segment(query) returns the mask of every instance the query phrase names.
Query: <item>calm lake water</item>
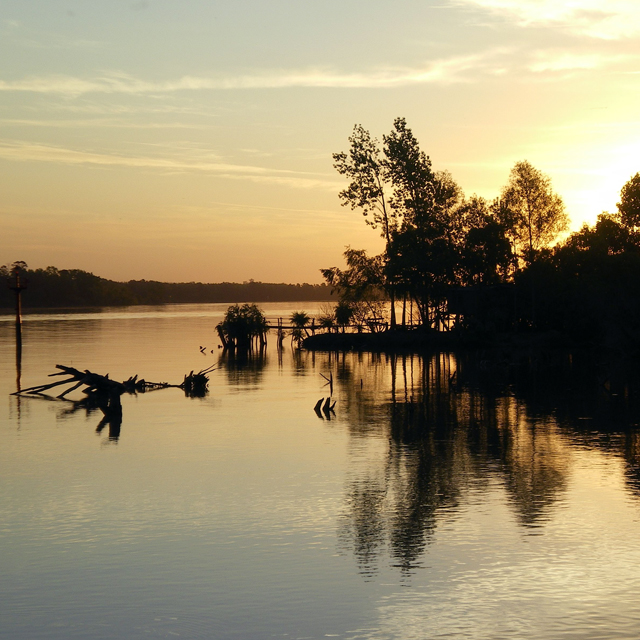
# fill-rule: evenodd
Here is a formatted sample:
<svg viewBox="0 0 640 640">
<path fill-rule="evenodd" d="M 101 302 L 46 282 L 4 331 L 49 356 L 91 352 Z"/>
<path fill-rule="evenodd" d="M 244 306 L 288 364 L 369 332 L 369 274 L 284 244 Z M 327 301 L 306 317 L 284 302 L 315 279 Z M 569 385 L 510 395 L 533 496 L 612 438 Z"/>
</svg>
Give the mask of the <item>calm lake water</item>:
<svg viewBox="0 0 640 640">
<path fill-rule="evenodd" d="M 421 357 L 293 352 L 288 341 L 279 355 L 272 336 L 266 356 L 241 363 L 222 358 L 213 329 L 227 305 L 182 305 L 25 317 L 22 387 L 45 383 L 57 363 L 88 369 L 122 380 L 136 373 L 148 380 L 180 383 L 185 373 L 215 364 L 206 398 L 189 399 L 177 388 L 124 397 L 121 431 L 96 430 L 102 415 L 74 409 L 74 403 L 10 396 L 16 384 L 13 326 L 9 317 L 0 317 L 0 637 L 14 640 L 143 638 L 284 639 L 320 638 L 421 640 L 434 638 L 541 639 L 639 638 L 640 632 L 640 434 L 633 392 L 615 370 L 592 370 L 590 364 L 570 358 L 545 363 L 541 354 L 529 354 L 525 363 L 485 354 Z M 330 392 L 321 374 L 334 376 L 335 415 L 318 417 L 312 407 Z M 261 305 L 271 318 L 316 305 Z"/>
</svg>

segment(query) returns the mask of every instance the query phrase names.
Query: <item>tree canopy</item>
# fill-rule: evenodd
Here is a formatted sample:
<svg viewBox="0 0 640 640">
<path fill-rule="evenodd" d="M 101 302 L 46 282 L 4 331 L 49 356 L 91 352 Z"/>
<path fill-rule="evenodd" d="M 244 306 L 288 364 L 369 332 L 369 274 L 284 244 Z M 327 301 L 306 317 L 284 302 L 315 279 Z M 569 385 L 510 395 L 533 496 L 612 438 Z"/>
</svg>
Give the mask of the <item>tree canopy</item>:
<svg viewBox="0 0 640 640">
<path fill-rule="evenodd" d="M 237 349 L 241 351 L 247 351 L 251 349 L 255 338 L 259 338 L 264 344 L 264 336 L 269 329 L 265 315 L 257 305 L 253 304 L 236 305 L 227 308 L 224 318 L 216 327 L 225 348 Z"/>
<path fill-rule="evenodd" d="M 467 197 L 448 172 L 435 170 L 404 118 L 395 118 L 391 132 L 382 136 L 382 145 L 359 124 L 349 138 L 350 150 L 333 155 L 336 169 L 350 180 L 349 187 L 339 194 L 343 204 L 362 211 L 368 223 L 381 230 L 386 250 L 376 257 L 350 247 L 345 251 L 346 269 L 335 267 L 321 270 L 327 282 L 337 291 L 345 308 L 357 308 L 371 319 L 380 316 L 385 299 L 401 301 L 413 305 L 424 328 L 448 328 L 451 315 L 460 315 L 465 326 L 551 328 L 567 331 L 580 325 L 586 333 L 610 331 L 607 323 L 618 326 L 637 320 L 638 342 L 640 346 L 640 293 L 631 295 L 640 280 L 640 173 L 636 173 L 622 188 L 616 214 L 602 214 L 593 226 L 587 225 L 558 243 L 569 223 L 562 198 L 553 190 L 550 177 L 525 160 L 514 163 L 500 196 L 490 203 L 475 194 Z"/>
<path fill-rule="evenodd" d="M 356 125 L 349 139 L 349 152 L 334 153 L 335 169 L 350 180 L 348 187 L 339 194 L 343 204 L 361 210 L 369 224 L 380 229 L 385 242 L 385 253 L 373 258 L 350 248 L 344 253 L 349 268 L 345 271 L 335 268 L 321 270 L 327 282 L 339 291 L 343 299 L 351 303 L 369 304 L 372 315 L 379 312 L 380 293 L 386 293 L 391 301 L 391 324 L 393 328 L 395 316 L 394 298 L 414 301 L 424 325 L 436 322 L 431 311 L 442 304 L 448 287 L 461 284 L 497 282 L 506 275 L 512 260 L 511 247 L 506 237 L 506 227 L 481 198 L 474 196 L 467 200 L 451 175 L 445 171 L 434 171 L 430 157 L 421 149 L 418 141 L 404 118 L 395 118 L 391 132 L 382 136 L 382 145 L 361 125 Z"/>
<path fill-rule="evenodd" d="M 640 173 L 636 173 L 622 188 L 620 195 L 621 199 L 617 206 L 621 222 L 627 229 L 637 229 L 640 225 Z"/>
<path fill-rule="evenodd" d="M 531 261 L 536 251 L 546 247 L 568 228 L 568 219 L 562 199 L 552 191 L 550 178 L 535 168 L 527 161 L 520 161 L 515 164 L 510 173 L 509 180 L 502 192 L 501 201 L 497 209 L 498 216 L 513 240 L 515 249 L 520 251 L 527 261 Z"/>
</svg>

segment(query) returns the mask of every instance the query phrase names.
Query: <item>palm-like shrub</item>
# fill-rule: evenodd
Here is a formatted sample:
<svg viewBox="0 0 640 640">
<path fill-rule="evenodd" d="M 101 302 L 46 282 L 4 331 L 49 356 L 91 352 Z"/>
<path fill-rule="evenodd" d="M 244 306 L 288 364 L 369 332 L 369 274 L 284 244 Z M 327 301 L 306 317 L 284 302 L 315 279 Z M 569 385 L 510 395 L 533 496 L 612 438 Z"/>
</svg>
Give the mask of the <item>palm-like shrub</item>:
<svg viewBox="0 0 640 640">
<path fill-rule="evenodd" d="M 293 327 L 291 332 L 292 338 L 292 345 L 295 341 L 299 347 L 306 334 L 308 335 L 306 328 L 310 321 L 309 315 L 303 311 L 296 312 L 293 312 L 290 317 L 290 321 Z"/>
<path fill-rule="evenodd" d="M 319 328 L 330 332 L 336 328 L 336 322 L 335 311 L 334 307 L 329 304 L 320 306 L 320 312 L 316 319 Z"/>
<path fill-rule="evenodd" d="M 336 322 L 338 326 L 342 327 L 343 333 L 345 327 L 350 324 L 354 316 L 354 312 L 353 305 L 346 301 L 342 300 L 336 306 L 334 311 Z"/>
</svg>

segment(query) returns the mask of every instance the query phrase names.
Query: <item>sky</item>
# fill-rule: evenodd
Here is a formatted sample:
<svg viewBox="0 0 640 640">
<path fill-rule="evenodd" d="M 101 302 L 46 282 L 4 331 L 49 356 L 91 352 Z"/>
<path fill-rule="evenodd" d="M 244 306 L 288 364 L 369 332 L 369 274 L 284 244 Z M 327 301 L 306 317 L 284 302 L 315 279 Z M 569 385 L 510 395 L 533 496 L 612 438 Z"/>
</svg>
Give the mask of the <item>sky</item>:
<svg viewBox="0 0 640 640">
<path fill-rule="evenodd" d="M 379 139 L 391 130 L 394 118 L 404 116 L 436 170 L 448 170 L 467 196 L 498 197 L 515 162 L 526 159 L 551 178 L 554 190 L 563 197 L 574 230 L 604 211 L 614 211 L 621 187 L 640 167 L 640 4 L 635 0 L 249 0 L 2 0 L 0 7 L 0 265 L 22 259 L 32 267 L 78 268 L 115 280 L 321 282 L 320 267 L 340 266 L 346 245 L 379 253 L 383 247 L 378 232 L 366 226 L 360 213 L 341 206 L 337 193 L 347 185 L 333 168 L 332 153 L 349 149 L 347 139 L 357 122 Z"/>
</svg>

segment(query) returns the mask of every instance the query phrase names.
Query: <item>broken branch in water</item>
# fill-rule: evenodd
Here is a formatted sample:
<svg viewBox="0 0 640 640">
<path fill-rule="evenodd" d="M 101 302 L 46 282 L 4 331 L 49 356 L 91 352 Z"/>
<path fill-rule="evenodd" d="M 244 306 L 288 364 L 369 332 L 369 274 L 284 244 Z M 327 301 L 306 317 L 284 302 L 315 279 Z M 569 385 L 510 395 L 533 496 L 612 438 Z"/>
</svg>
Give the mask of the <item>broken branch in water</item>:
<svg viewBox="0 0 640 640">
<path fill-rule="evenodd" d="M 208 387 L 208 374 L 215 369 L 215 365 L 212 366 L 197 373 L 192 372 L 184 377 L 183 383 L 179 386 L 184 390 L 186 395 L 193 397 L 202 397 L 207 393 Z"/>
<path fill-rule="evenodd" d="M 333 395 L 333 377 L 332 372 L 330 372 L 330 376 L 328 379 L 324 374 L 320 373 L 321 377 L 322 377 L 327 381 L 325 385 L 323 386 L 325 386 L 329 385 L 330 389 L 330 394 Z"/>
<path fill-rule="evenodd" d="M 122 420 L 121 395 L 125 393 L 133 394 L 168 388 L 181 388 L 187 397 L 204 397 L 208 391 L 208 374 L 215 370 L 215 365 L 196 373 L 192 371 L 184 377 L 182 384 L 176 385 L 163 382 L 159 383 L 138 379 L 138 375 L 132 376 L 123 382 L 111 380 L 108 374 L 102 375 L 86 370 L 82 371 L 75 368 L 56 364 L 58 371 L 48 376 L 67 376 L 66 378 L 52 383 L 36 385 L 11 394 L 18 396 L 38 397 L 46 400 L 65 402 L 72 407 L 66 413 L 73 413 L 81 408 L 87 409 L 87 413 L 99 408 L 104 415 L 97 428 L 97 433 L 101 433 L 105 426 L 109 425 L 109 440 L 118 441 Z M 70 400 L 66 396 L 82 386 L 85 397 L 81 400 Z M 65 385 L 71 385 L 55 397 L 43 392 Z"/>
<path fill-rule="evenodd" d="M 114 411 L 121 411 L 120 396 L 124 393 L 141 393 L 157 389 L 172 388 L 181 388 L 189 397 L 202 397 L 208 392 L 208 374 L 215 370 L 215 365 L 196 373 L 192 371 L 184 377 L 183 382 L 178 385 L 162 382 L 150 382 L 143 379 L 138 379 L 138 375 L 133 376 L 123 382 L 111 380 L 108 374 L 102 375 L 86 370 L 82 371 L 75 368 L 62 365 L 55 365 L 60 371 L 50 374 L 50 377 L 64 375 L 69 377 L 52 383 L 36 385 L 12 394 L 13 395 L 46 395 L 44 392 L 55 387 L 66 385 L 72 385 L 56 397 L 64 400 L 66 395 L 84 385 L 83 393 L 97 400 L 97 404 L 105 414 Z"/>
<path fill-rule="evenodd" d="M 324 398 L 320 398 L 314 407 L 314 411 L 319 418 L 324 419 L 323 416 L 328 420 L 331 420 L 332 413 L 335 417 L 335 409 L 336 402 L 331 403 L 331 397 L 327 397 L 326 400 Z"/>
</svg>

